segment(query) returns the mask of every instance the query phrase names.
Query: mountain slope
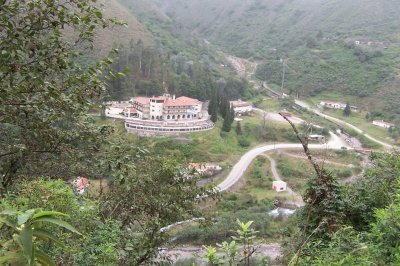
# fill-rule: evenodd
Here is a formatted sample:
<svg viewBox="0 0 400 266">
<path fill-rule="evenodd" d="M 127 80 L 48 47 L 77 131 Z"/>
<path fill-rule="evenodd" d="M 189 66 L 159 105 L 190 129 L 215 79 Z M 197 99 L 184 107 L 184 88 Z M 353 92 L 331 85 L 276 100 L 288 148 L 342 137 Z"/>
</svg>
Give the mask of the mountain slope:
<svg viewBox="0 0 400 266">
<path fill-rule="evenodd" d="M 395 41 L 399 40 L 397 27 L 400 23 L 400 6 L 396 0 L 384 0 L 380 1 L 370 0 L 335 0 L 331 1 L 315 0 L 220 0 L 150 0 L 165 11 L 168 15 L 190 31 L 200 35 L 224 47 L 239 56 L 248 56 L 256 54 L 262 57 L 268 49 L 285 46 L 291 48 L 308 37 L 316 35 L 320 31 L 326 36 L 340 36 L 344 38 L 348 36 L 364 36 Z"/>
<path fill-rule="evenodd" d="M 127 45 L 132 40 L 136 43 L 139 39 L 143 41 L 144 45 L 147 46 L 154 44 L 154 37 L 143 24 L 138 21 L 136 17 L 132 14 L 123 6 L 116 0 L 101 0 L 100 3 L 102 7 L 105 17 L 112 17 L 127 24 L 127 26 L 115 26 L 111 28 L 103 30 L 99 30 L 95 40 L 95 47 L 97 56 L 103 56 L 107 55 L 110 50 L 117 44 L 122 44 Z"/>
</svg>

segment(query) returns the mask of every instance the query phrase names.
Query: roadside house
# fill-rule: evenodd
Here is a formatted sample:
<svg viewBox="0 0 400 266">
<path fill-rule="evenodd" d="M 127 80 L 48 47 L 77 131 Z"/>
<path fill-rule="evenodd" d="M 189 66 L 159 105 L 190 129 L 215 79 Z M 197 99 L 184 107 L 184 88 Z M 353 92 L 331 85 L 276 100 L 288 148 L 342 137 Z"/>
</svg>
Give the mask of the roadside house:
<svg viewBox="0 0 400 266">
<path fill-rule="evenodd" d="M 279 181 L 273 181 L 272 188 L 274 190 L 277 192 L 283 192 L 287 190 L 287 183 L 283 181 L 277 180 Z"/>
<path fill-rule="evenodd" d="M 386 122 L 383 120 L 375 120 L 371 123 L 374 125 L 384 128 L 388 129 L 395 126 L 394 124 L 387 122 Z"/>
<path fill-rule="evenodd" d="M 239 115 L 242 114 L 248 113 L 253 111 L 253 105 L 252 103 L 239 100 L 235 101 L 230 101 L 230 105 L 233 109 L 236 115 L 239 114 Z"/>
</svg>

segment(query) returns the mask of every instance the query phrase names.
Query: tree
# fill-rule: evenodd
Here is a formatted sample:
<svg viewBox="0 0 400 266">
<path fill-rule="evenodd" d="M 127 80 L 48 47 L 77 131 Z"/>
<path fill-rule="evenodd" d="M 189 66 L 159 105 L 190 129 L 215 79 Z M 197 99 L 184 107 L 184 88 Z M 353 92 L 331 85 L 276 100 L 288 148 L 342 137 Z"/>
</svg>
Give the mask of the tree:
<svg viewBox="0 0 400 266">
<path fill-rule="evenodd" d="M 307 40 L 306 46 L 311 49 L 315 48 L 316 46 L 317 48 L 317 42 L 315 38 L 311 37 L 310 36 Z"/>
<path fill-rule="evenodd" d="M 237 121 L 236 132 L 237 135 L 242 135 L 242 132 L 241 125 L 240 121 Z"/>
<path fill-rule="evenodd" d="M 227 110 L 223 113 L 225 113 L 224 122 L 223 121 L 222 131 L 226 132 L 230 132 L 234 117 L 232 114 L 233 107 L 231 108 L 230 109 L 229 102 L 228 103 L 225 108 Z"/>
<path fill-rule="evenodd" d="M 222 248 L 223 252 L 222 254 L 217 253 L 216 249 L 211 246 L 204 246 L 207 253 L 207 259 L 211 265 L 230 265 L 228 266 L 238 265 L 242 263 L 247 266 L 251 265 L 250 263 L 250 259 L 253 255 L 256 249 L 253 245 L 255 237 L 258 232 L 251 228 L 253 221 L 251 221 L 244 223 L 237 219 L 237 224 L 239 225 L 239 229 L 236 232 L 238 236 L 232 236 L 233 240 L 229 243 L 225 241 L 221 244 L 217 244 L 218 247 Z M 241 251 L 239 248 L 238 244 L 242 244 Z"/>
<path fill-rule="evenodd" d="M 365 118 L 366 121 L 370 121 L 371 117 L 370 113 L 366 113 Z"/>
<path fill-rule="evenodd" d="M 213 87 L 212 91 L 212 95 L 211 99 L 209 103 L 208 110 L 209 115 L 211 115 L 211 121 L 215 123 L 217 121 L 218 117 L 218 94 L 217 90 Z"/>
<path fill-rule="evenodd" d="M 347 116 L 346 117 L 350 116 L 351 112 L 351 108 L 349 103 L 346 103 L 346 105 L 343 111 L 343 116 Z"/>
<path fill-rule="evenodd" d="M 32 178 L 36 176 L 62 174 L 67 178 L 79 168 L 84 172 L 99 143 L 104 139 L 98 127 L 93 125 L 86 113 L 95 104 L 95 100 L 102 96 L 106 89 L 100 73 L 110 77 L 109 67 L 112 59 L 104 59 L 92 66 L 81 66 L 76 63 L 81 55 L 89 52 L 92 47 L 95 29 L 101 27 L 106 27 L 114 21 L 103 18 L 100 9 L 89 0 L 73 0 L 61 1 L 52 0 L 48 1 L 2 1 L 0 9 L 0 33 L 2 40 L 0 44 L 0 127 L 2 133 L 0 137 L 0 197 L 9 186 L 21 175 L 27 175 Z M 68 33 L 64 30 L 65 26 L 69 28 Z"/>
<path fill-rule="evenodd" d="M 305 246 L 312 240 L 317 238 L 325 241 L 329 240 L 331 235 L 338 231 L 344 223 L 345 219 L 345 202 L 343 198 L 342 188 L 334 174 L 325 169 L 316 162 L 313 158 L 310 150 L 308 146 L 308 140 L 307 136 L 302 136 L 299 132 L 294 124 L 284 115 L 280 114 L 291 126 L 302 146 L 306 155 L 315 171 L 315 175 L 308 178 L 306 191 L 303 197 L 306 205 L 300 210 L 299 219 L 299 223 L 301 230 L 300 243 L 296 243 L 296 253 L 292 260 L 298 261 L 302 253 Z"/>
<path fill-rule="evenodd" d="M 177 159 L 158 156 L 147 151 L 136 150 L 126 145 L 124 151 L 113 165 L 109 165 L 111 171 L 117 174 L 111 185 L 109 190 L 101 199 L 100 206 L 102 214 L 105 220 L 111 219 L 120 221 L 124 232 L 121 241 L 127 244 L 129 248 L 124 247 L 125 257 L 120 261 L 121 265 L 141 265 L 154 259 L 158 253 L 158 247 L 166 242 L 169 238 L 168 232 L 160 229 L 176 222 L 201 215 L 195 203 L 208 196 L 213 197 L 214 193 L 210 186 L 202 187 L 197 187 L 196 183 L 200 177 L 192 177 L 193 173 L 182 168 Z M 129 163 L 134 160 L 135 164 Z"/>
<path fill-rule="evenodd" d="M 225 119 L 227 115 L 228 115 L 230 111 L 229 106 L 230 105 L 228 100 L 227 100 L 226 96 L 222 94 L 220 98 L 220 102 L 218 110 L 219 110 L 221 116 Z"/>
</svg>

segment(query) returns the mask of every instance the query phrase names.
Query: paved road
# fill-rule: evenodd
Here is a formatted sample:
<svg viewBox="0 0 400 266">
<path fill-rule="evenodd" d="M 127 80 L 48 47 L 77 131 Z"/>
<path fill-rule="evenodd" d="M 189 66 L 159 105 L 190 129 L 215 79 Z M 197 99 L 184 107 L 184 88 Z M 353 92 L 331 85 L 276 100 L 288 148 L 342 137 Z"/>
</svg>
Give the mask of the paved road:
<svg viewBox="0 0 400 266">
<path fill-rule="evenodd" d="M 262 146 L 257 147 L 251 150 L 242 156 L 238 163 L 234 166 L 229 174 L 225 180 L 217 186 L 217 191 L 224 191 L 228 189 L 234 185 L 243 175 L 246 170 L 254 159 L 259 155 L 271 150 L 278 149 L 301 149 L 303 148 L 301 144 L 285 143 L 280 143 L 278 144 L 270 144 Z M 328 143 L 324 144 L 309 144 L 309 149 L 335 149 L 337 150 L 344 146 L 347 146 L 345 142 L 336 135 L 331 132 L 331 139 Z"/>
<path fill-rule="evenodd" d="M 383 146 L 387 149 L 389 150 L 393 150 L 394 148 L 393 146 L 387 143 L 381 141 L 365 133 L 359 128 L 351 124 L 337 118 L 321 113 L 319 110 L 311 108 L 308 104 L 304 102 L 299 100 L 295 100 L 295 103 L 313 112 L 319 116 L 320 116 L 336 123 L 347 126 L 351 128 L 357 132 L 363 135 L 367 138 Z"/>
</svg>

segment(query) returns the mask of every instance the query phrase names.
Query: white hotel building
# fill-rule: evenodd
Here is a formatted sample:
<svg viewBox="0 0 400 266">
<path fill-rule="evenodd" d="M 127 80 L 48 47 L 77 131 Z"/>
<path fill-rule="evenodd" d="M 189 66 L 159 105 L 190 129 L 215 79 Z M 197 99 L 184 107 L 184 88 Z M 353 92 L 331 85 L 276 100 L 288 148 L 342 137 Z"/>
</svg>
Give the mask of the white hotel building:
<svg viewBox="0 0 400 266">
<path fill-rule="evenodd" d="M 124 108 L 123 112 L 125 123 L 125 128 L 129 132 L 145 136 L 154 135 L 178 135 L 186 133 L 210 130 L 214 127 L 214 123 L 209 120 L 209 116 L 207 110 L 203 109 L 203 103 L 199 100 L 183 96 L 176 98 L 167 94 L 162 96 L 144 97 L 136 97 L 131 99 L 129 106 Z"/>
<path fill-rule="evenodd" d="M 167 94 L 162 96 L 144 97 L 136 97 L 131 99 L 131 107 L 124 108 L 124 116 L 130 118 L 138 118 L 144 120 L 167 121 L 184 121 L 196 119 L 201 119 L 203 115 L 202 110 L 203 103 L 199 100 L 183 96 L 176 98 Z"/>
</svg>

